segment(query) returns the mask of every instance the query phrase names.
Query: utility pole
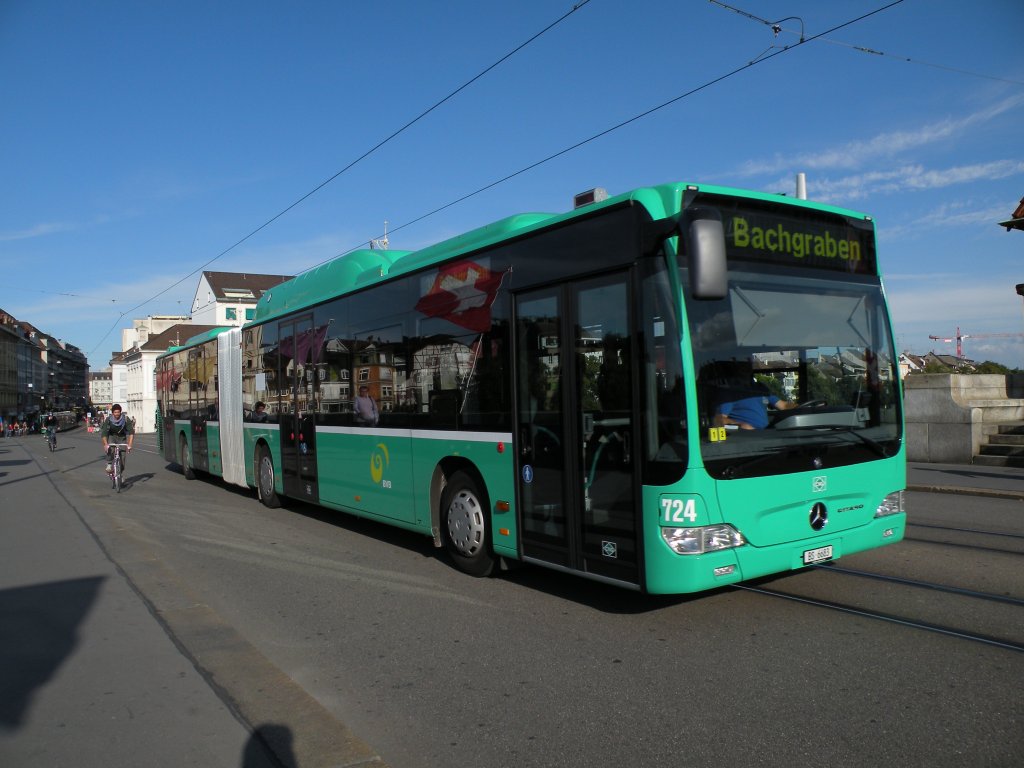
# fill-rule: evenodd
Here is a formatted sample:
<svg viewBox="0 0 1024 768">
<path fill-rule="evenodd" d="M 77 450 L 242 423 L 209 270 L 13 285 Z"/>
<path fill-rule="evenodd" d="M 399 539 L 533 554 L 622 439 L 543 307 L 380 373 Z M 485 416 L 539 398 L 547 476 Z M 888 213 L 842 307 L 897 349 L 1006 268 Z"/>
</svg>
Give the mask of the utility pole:
<svg viewBox="0 0 1024 768">
<path fill-rule="evenodd" d="M 384 220 L 384 233 L 382 238 L 376 239 L 372 239 L 369 241 L 370 249 L 388 250 L 389 246 L 389 242 L 387 232 L 388 221 Z"/>
</svg>

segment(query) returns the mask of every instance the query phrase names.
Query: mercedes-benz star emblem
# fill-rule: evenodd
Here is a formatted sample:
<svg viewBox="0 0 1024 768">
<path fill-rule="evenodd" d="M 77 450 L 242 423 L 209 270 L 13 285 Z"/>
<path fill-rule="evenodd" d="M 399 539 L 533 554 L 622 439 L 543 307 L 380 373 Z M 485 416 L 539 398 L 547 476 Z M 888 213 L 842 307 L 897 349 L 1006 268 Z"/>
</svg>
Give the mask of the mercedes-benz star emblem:
<svg viewBox="0 0 1024 768">
<path fill-rule="evenodd" d="M 828 522 L 828 516 L 826 507 L 823 503 L 819 502 L 812 507 L 809 518 L 810 525 L 813 530 L 818 531 L 822 530 Z"/>
</svg>

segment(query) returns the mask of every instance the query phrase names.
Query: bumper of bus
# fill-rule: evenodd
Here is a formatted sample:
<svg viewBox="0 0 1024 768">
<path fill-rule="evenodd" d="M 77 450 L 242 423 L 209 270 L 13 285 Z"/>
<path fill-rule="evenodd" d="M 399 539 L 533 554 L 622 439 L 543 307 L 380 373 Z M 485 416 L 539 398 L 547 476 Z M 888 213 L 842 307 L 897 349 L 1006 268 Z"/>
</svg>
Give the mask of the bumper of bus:
<svg viewBox="0 0 1024 768">
<path fill-rule="evenodd" d="M 905 536 L 906 514 L 900 513 L 873 519 L 865 525 L 827 535 L 769 546 L 757 547 L 747 544 L 729 549 L 697 555 L 681 555 L 670 549 L 655 526 L 649 527 L 646 555 L 647 591 L 653 594 L 689 593 L 712 589 L 743 581 L 806 567 L 805 554 L 832 547 L 831 556 L 822 562 L 832 561 L 844 556 L 898 542 Z"/>
</svg>

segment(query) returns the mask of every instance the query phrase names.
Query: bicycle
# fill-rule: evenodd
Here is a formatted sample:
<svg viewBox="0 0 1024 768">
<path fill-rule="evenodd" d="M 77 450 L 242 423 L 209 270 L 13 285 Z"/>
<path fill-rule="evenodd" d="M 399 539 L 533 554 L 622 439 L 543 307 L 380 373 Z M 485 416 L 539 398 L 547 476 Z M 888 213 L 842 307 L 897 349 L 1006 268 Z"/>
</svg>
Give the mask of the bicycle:
<svg viewBox="0 0 1024 768">
<path fill-rule="evenodd" d="M 124 467 L 124 459 L 121 453 L 122 449 L 128 450 L 128 444 L 114 444 L 112 443 L 108 445 L 108 454 L 110 457 L 110 463 L 111 469 L 110 474 L 112 482 L 112 486 L 119 494 L 122 487 Z M 109 454 L 112 449 L 112 455 Z"/>
<path fill-rule="evenodd" d="M 46 428 L 46 438 L 51 452 L 55 452 L 57 437 L 55 428 Z"/>
</svg>

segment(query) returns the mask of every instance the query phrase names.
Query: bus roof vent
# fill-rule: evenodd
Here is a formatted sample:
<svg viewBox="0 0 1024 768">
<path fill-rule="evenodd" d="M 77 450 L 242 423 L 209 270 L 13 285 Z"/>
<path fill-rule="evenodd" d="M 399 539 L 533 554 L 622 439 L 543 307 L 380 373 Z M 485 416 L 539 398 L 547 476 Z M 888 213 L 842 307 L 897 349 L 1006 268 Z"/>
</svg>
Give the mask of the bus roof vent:
<svg viewBox="0 0 1024 768">
<path fill-rule="evenodd" d="M 574 210 L 588 205 L 606 200 L 609 197 L 607 191 L 603 188 L 596 188 L 574 195 Z"/>
</svg>

